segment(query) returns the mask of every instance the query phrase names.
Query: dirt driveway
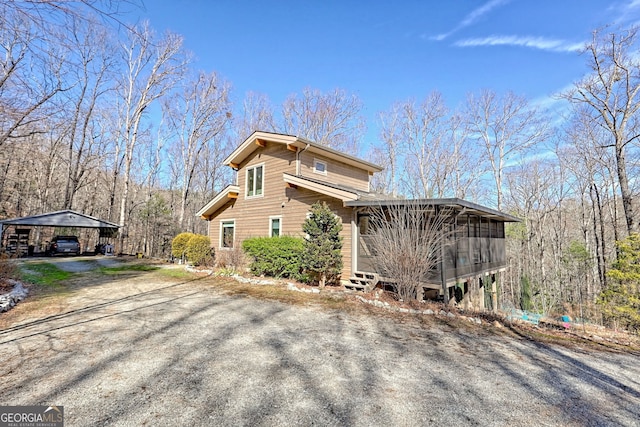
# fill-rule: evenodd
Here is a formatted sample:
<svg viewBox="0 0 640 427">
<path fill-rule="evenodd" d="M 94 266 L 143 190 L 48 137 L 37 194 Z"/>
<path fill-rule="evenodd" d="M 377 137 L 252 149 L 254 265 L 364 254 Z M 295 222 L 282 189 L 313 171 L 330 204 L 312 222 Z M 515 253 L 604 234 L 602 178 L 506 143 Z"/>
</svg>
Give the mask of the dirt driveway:
<svg viewBox="0 0 640 427">
<path fill-rule="evenodd" d="M 196 426 L 233 425 L 270 426 L 295 425 L 422 426 L 426 425 L 567 426 L 640 425 L 640 359 L 635 355 L 576 351 L 497 335 L 478 329 L 455 329 L 445 324 L 425 326 L 415 314 L 401 321 L 365 314 L 350 314 L 313 306 L 305 307 L 224 294 L 212 287 L 208 279 L 169 281 L 152 272 L 124 278 L 114 278 L 74 291 L 57 313 L 46 317 L 24 317 L 0 331 L 0 405 L 63 404 L 67 426 Z"/>
</svg>

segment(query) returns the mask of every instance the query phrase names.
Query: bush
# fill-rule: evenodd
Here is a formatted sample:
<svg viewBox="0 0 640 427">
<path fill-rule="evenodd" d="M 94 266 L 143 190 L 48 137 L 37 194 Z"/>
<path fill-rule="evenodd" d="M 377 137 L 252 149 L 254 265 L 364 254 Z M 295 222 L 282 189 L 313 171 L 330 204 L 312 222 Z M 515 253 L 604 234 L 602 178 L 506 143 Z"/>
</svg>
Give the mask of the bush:
<svg viewBox="0 0 640 427">
<path fill-rule="evenodd" d="M 187 243 L 185 252 L 187 260 L 194 265 L 211 265 L 213 260 L 213 255 L 210 240 L 208 236 L 197 234 L 193 234 Z"/>
<path fill-rule="evenodd" d="M 256 275 L 262 275 L 280 278 L 288 278 L 305 281 L 305 277 L 302 273 L 301 261 L 304 248 L 304 241 L 300 238 L 288 236 L 281 236 L 277 237 L 260 237 L 243 240 L 242 247 L 246 254 L 253 258 L 249 266 L 252 273 Z"/>
<path fill-rule="evenodd" d="M 188 243 L 191 238 L 195 234 L 187 232 L 178 234 L 173 240 L 171 248 L 171 252 L 173 256 L 180 259 L 184 259 L 186 252 Z"/>
<path fill-rule="evenodd" d="M 338 284 L 343 265 L 341 252 L 342 246 L 342 240 L 340 233 L 342 226 L 339 219 L 325 202 L 311 205 L 310 215 L 303 224 L 302 228 L 307 237 L 303 241 L 303 248 L 302 267 L 317 280 L 319 286 L 323 287 L 327 284 Z"/>
</svg>

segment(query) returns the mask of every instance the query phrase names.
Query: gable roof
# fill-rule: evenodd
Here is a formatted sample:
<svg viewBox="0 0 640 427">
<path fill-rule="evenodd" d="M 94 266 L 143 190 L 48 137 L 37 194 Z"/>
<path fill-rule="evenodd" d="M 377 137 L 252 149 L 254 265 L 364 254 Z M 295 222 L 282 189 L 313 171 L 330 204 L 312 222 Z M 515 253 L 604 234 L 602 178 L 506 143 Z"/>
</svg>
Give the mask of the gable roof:
<svg viewBox="0 0 640 427">
<path fill-rule="evenodd" d="M 312 191 L 328 196 L 341 200 L 343 202 L 358 200 L 359 196 L 358 192 L 356 190 L 343 187 L 318 180 L 313 179 L 298 175 L 294 175 L 286 173 L 283 173 L 283 178 L 286 183 L 292 186 L 305 188 Z"/>
<path fill-rule="evenodd" d="M 0 220 L 0 224 L 5 225 L 32 226 L 74 227 L 79 228 L 91 228 L 114 229 L 119 229 L 119 225 L 77 212 L 70 210 L 62 210 L 43 214 L 24 217 L 11 219 Z"/>
<path fill-rule="evenodd" d="M 290 184 L 311 190 L 322 194 L 340 199 L 344 202 L 360 200 L 384 200 L 395 199 L 391 196 L 374 192 L 357 189 L 346 185 L 333 183 L 321 180 L 314 177 L 290 174 L 285 172 L 283 176 L 285 183 Z"/>
<path fill-rule="evenodd" d="M 286 146 L 288 150 L 299 152 L 304 150 L 312 153 L 321 155 L 330 159 L 336 160 L 367 171 L 371 173 L 383 171 L 382 167 L 347 154 L 297 136 L 282 134 L 259 131 L 255 131 L 223 161 L 223 164 L 236 168 L 252 153 L 257 149 L 264 146 L 266 141 L 278 143 Z"/>
<path fill-rule="evenodd" d="M 240 190 L 237 185 L 229 185 L 219 193 L 208 203 L 199 211 L 195 214 L 203 219 L 206 219 L 231 199 L 234 199 L 238 197 Z"/>
</svg>

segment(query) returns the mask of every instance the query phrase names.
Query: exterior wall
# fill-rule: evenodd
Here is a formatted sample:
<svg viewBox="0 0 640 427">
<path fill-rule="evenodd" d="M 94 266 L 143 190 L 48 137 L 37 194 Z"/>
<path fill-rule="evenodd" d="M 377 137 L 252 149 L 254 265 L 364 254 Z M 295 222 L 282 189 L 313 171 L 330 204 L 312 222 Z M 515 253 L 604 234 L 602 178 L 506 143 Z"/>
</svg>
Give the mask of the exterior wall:
<svg viewBox="0 0 640 427">
<path fill-rule="evenodd" d="M 340 234 L 343 240 L 342 256 L 343 260 L 343 268 L 342 279 L 348 279 L 352 272 L 351 254 L 352 242 L 351 229 L 352 209 L 344 207 L 341 201 L 327 196 L 321 195 L 312 191 L 300 188 L 295 189 L 291 188 L 287 188 L 286 193 L 288 201 L 285 205 L 283 217 L 283 228 L 284 234 L 298 236 L 302 236 L 302 225 L 306 218 L 312 204 L 319 202 L 326 202 L 334 213 L 340 218 L 343 227 Z"/>
<path fill-rule="evenodd" d="M 343 270 L 342 279 L 347 279 L 351 272 L 351 221 L 352 209 L 344 207 L 341 201 L 301 188 L 287 188 L 282 176 L 284 172 L 292 174 L 296 172 L 296 153 L 288 150 L 281 144 L 267 142 L 267 147 L 258 149 L 241 164 L 238 172 L 237 183 L 241 191 L 237 199 L 232 199 L 210 217 L 209 228 L 209 236 L 216 252 L 228 250 L 221 248 L 220 235 L 221 221 L 235 220 L 235 245 L 240 245 L 245 238 L 270 236 L 270 218 L 276 216 L 281 218 L 281 235 L 302 236 L 302 225 L 312 204 L 324 200 L 341 219 L 343 227 L 341 234 L 343 238 Z M 262 196 L 246 197 L 246 171 L 248 167 L 264 164 L 264 183 Z"/>
<path fill-rule="evenodd" d="M 362 191 L 369 191 L 369 175 L 368 171 L 364 170 L 345 164 L 333 160 L 314 153 L 302 152 L 300 156 L 300 175 L 307 177 L 321 180 L 330 183 L 347 186 Z M 327 163 L 327 175 L 314 172 L 314 160 L 316 159 Z"/>
</svg>

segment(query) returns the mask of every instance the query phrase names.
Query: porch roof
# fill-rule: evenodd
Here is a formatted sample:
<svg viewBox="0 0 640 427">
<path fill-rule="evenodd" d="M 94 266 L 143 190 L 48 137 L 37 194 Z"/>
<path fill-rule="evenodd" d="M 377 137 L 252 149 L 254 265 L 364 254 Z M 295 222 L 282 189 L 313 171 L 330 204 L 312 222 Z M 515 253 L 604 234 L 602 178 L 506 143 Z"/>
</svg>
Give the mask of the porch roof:
<svg viewBox="0 0 640 427">
<path fill-rule="evenodd" d="M 456 210 L 475 214 L 482 217 L 489 218 L 506 222 L 521 222 L 521 219 L 509 214 L 465 200 L 457 198 L 427 199 L 395 199 L 379 198 L 374 200 L 370 199 L 366 200 L 364 199 L 345 202 L 345 206 L 352 207 L 387 207 L 408 205 L 429 206 L 435 206 L 452 208 Z"/>
</svg>

